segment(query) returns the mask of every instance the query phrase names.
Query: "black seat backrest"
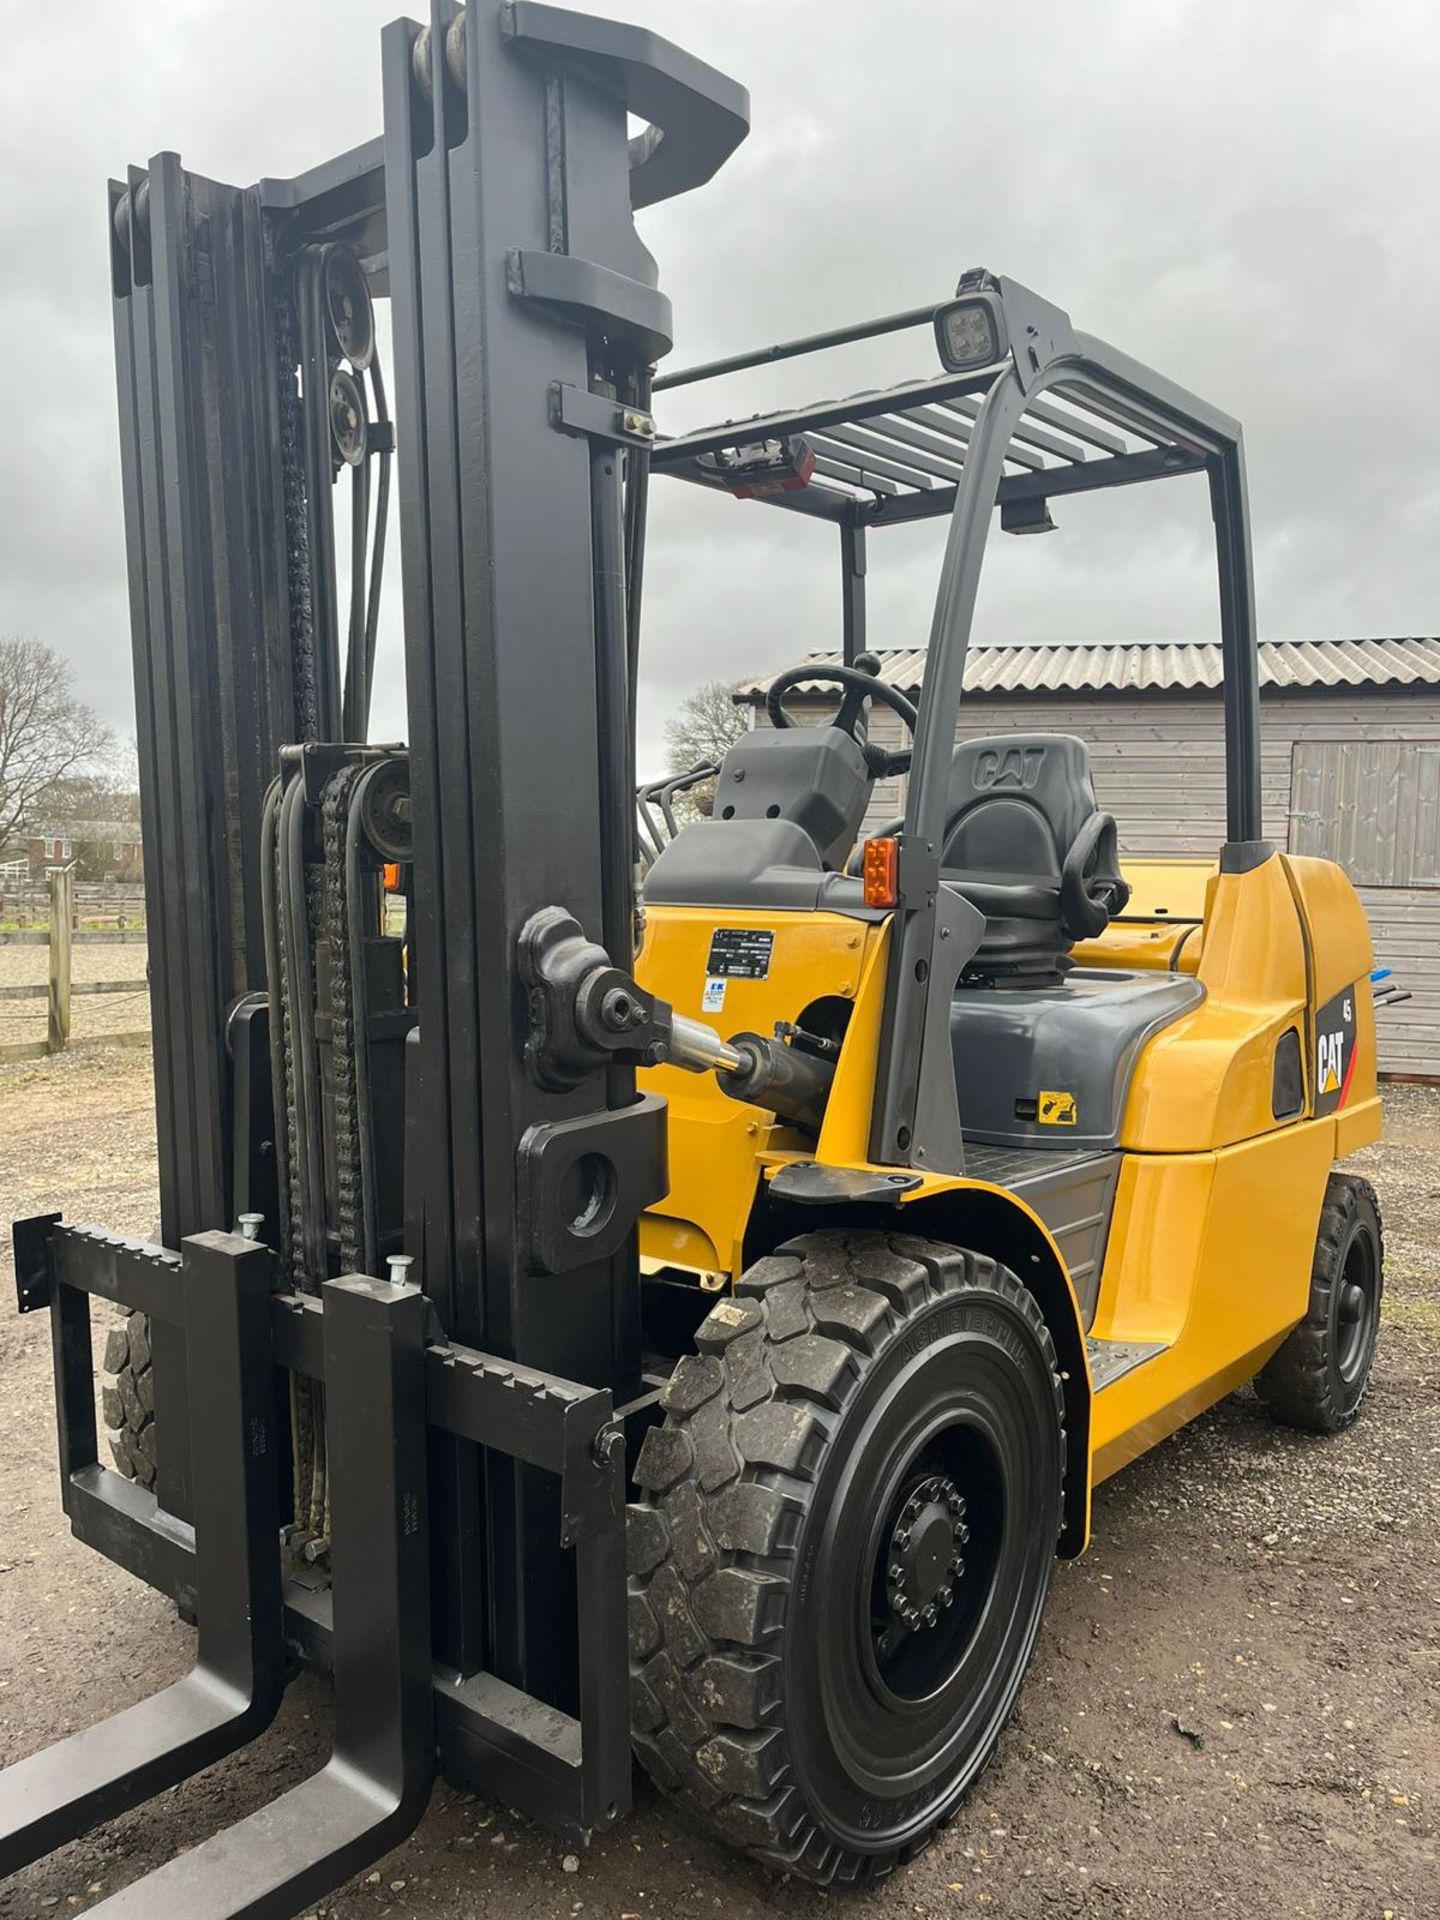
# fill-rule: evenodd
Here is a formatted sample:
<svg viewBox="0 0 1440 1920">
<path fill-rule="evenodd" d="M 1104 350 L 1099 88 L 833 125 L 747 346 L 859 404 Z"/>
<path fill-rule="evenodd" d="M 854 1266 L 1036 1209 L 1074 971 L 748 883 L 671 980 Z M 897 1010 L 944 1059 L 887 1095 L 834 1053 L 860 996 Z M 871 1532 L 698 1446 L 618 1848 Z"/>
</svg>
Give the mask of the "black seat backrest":
<svg viewBox="0 0 1440 1920">
<path fill-rule="evenodd" d="M 1065 855 L 1082 825 L 1097 808 L 1086 746 L 1079 738 L 1065 734 L 1013 734 L 968 739 L 958 743 L 952 760 L 945 867 L 1000 877 L 1044 876 L 1059 880 Z"/>
<path fill-rule="evenodd" d="M 987 916 L 986 933 L 974 965 L 976 971 L 1010 983 L 1031 985 L 1061 976 L 1072 943 L 1099 933 L 1129 895 L 1119 874 L 1114 820 L 1097 808 L 1086 746 L 1076 736 L 1018 732 L 962 740 L 953 755 L 943 867 L 946 879 Z"/>
</svg>

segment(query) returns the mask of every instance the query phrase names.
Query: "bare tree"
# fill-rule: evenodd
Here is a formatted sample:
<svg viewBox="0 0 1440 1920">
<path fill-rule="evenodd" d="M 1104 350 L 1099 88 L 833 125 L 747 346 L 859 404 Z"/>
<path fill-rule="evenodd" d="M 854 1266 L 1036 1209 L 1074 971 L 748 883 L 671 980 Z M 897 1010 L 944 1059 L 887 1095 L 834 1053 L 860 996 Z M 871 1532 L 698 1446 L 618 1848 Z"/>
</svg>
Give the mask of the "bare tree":
<svg viewBox="0 0 1440 1920">
<path fill-rule="evenodd" d="M 91 708 L 73 695 L 71 667 L 58 653 L 34 637 L 0 637 L 0 849 L 16 838 L 59 798 L 69 781 L 100 766 L 113 749 L 113 737 Z"/>
<path fill-rule="evenodd" d="M 683 773 L 703 762 L 719 764 L 729 746 L 749 728 L 748 708 L 736 704 L 734 684 L 717 680 L 699 687 L 687 697 L 666 728 L 668 766 L 672 774 Z M 693 817 L 709 815 L 713 800 L 714 782 L 709 781 L 676 798 L 677 813 Z"/>
</svg>

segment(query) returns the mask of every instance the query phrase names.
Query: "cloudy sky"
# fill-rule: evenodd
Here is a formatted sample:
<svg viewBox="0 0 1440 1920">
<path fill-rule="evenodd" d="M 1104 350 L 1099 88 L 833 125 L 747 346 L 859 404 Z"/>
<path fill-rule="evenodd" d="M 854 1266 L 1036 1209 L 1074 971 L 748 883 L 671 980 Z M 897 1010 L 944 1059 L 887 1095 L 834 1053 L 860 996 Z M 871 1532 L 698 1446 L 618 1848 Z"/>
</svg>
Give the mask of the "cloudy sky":
<svg viewBox="0 0 1440 1920">
<path fill-rule="evenodd" d="M 1440 630 L 1440 13 L 1431 0 L 1086 0 L 1031 0 L 1025 8 L 941 0 L 615 0 L 607 11 L 653 25 L 743 81 L 752 92 L 753 135 L 710 187 L 641 218 L 678 316 L 677 363 L 944 297 L 964 267 L 981 263 L 1035 285 L 1077 321 L 1232 411 L 1246 423 L 1261 631 L 1273 638 Z M 0 83 L 0 149 L 7 188 L 0 214 L 0 400 L 8 441 L 0 472 L 0 632 L 37 634 L 67 652 L 87 696 L 121 732 L 131 728 L 130 674 L 104 217 L 106 176 L 172 147 L 194 168 L 236 182 L 293 172 L 380 130 L 379 33 L 396 0 L 154 0 L 126 9 L 6 0 L 9 54 Z M 656 765 L 664 718 L 697 682 L 777 667 L 810 647 L 838 644 L 838 576 L 833 533 L 780 514 L 658 486 L 647 585 L 644 756 Z M 976 630 L 980 641 L 1207 637 L 1215 622 L 1203 482 L 1066 504 L 1047 540 L 992 540 Z M 919 334 L 727 383 L 661 417 L 671 427 L 874 384 L 934 368 L 930 343 Z M 926 635 L 939 530 L 898 529 L 872 548 L 872 642 L 916 646 Z M 376 734 L 403 732 L 396 597 L 384 646 Z"/>
</svg>

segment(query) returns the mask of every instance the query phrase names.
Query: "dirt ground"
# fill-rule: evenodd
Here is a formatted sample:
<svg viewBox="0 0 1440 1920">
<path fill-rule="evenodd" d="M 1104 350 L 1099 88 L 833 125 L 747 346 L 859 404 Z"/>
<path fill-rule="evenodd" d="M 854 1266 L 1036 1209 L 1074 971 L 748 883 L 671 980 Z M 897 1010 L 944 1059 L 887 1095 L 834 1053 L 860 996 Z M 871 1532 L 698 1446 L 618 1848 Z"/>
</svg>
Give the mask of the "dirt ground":
<svg viewBox="0 0 1440 1920">
<path fill-rule="evenodd" d="M 1351 1434 L 1328 1442 L 1275 1429 L 1249 1394 L 1238 1395 L 1097 1492 L 1094 1547 L 1083 1561 L 1059 1567 L 1043 1640 L 995 1765 L 952 1827 L 919 1862 L 870 1895 L 824 1895 L 747 1868 L 682 1825 L 642 1782 L 633 1817 L 578 1856 L 500 1807 L 442 1789 L 412 1840 L 312 1912 L 339 1920 L 633 1919 L 781 1913 L 803 1920 L 840 1910 L 861 1920 L 978 1914 L 997 1920 L 1176 1920 L 1320 1915 L 1325 1920 L 1437 1920 L 1440 1900 L 1440 1095 L 1401 1087 L 1389 1096 L 1387 1143 L 1362 1156 L 1385 1207 L 1388 1265 L 1383 1334 L 1371 1403 Z M 12 1760 L 151 1691 L 187 1666 L 193 1641 L 166 1603 L 66 1536 L 56 1496 L 47 1326 L 12 1314 L 8 1243 L 0 1267 L 0 1368 L 7 1383 L 0 1437 L 0 1760 Z M 145 1234 L 156 1214 L 148 1054 L 110 1051 L 0 1070 L 0 1219 L 65 1205 L 68 1216 Z M 248 1750 L 17 1876 L 0 1891 L 0 1916 L 74 1913 L 273 1796 L 324 1760 L 329 1722 L 325 1685 L 310 1675 L 294 1684 L 275 1727 Z"/>
</svg>

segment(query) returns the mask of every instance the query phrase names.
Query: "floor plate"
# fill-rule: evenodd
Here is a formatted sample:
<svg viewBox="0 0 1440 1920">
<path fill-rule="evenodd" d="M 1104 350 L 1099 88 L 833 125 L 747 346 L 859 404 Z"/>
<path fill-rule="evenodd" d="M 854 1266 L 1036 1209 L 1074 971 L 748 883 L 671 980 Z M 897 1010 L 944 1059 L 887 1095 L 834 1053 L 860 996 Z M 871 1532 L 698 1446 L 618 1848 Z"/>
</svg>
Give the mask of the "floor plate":
<svg viewBox="0 0 1440 1920">
<path fill-rule="evenodd" d="M 1138 1366 L 1167 1350 L 1164 1343 L 1128 1343 L 1108 1341 L 1087 1337 L 1087 1352 L 1094 1390 L 1098 1393 L 1118 1380 Z"/>
</svg>

